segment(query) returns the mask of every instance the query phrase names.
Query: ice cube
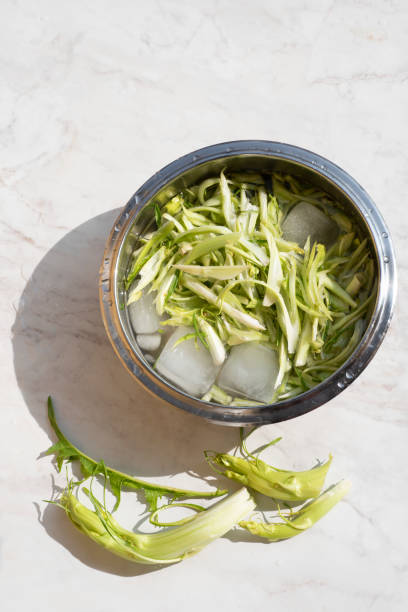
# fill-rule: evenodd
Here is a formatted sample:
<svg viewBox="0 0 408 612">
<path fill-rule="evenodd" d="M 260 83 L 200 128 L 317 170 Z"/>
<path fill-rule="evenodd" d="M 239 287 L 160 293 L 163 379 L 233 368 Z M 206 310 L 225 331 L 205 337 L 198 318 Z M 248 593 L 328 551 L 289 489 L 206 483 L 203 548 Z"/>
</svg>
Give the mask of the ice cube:
<svg viewBox="0 0 408 612">
<path fill-rule="evenodd" d="M 194 338 L 183 341 L 174 348 L 175 342 L 183 336 L 190 333 L 194 333 L 193 327 L 186 327 L 182 326 L 177 328 L 169 338 L 155 364 L 157 371 L 164 376 L 191 395 L 199 397 L 206 393 L 213 384 L 217 375 L 219 368 L 215 366 L 208 350 L 202 345 L 200 341 L 195 342 Z"/>
<path fill-rule="evenodd" d="M 136 338 L 138 344 L 141 349 L 154 352 L 159 349 L 162 337 L 158 332 L 153 334 L 138 334 Z"/>
<path fill-rule="evenodd" d="M 274 385 L 278 374 L 279 364 L 276 351 L 263 344 L 256 342 L 247 342 L 233 347 L 218 376 L 217 384 L 223 389 L 232 395 L 236 395 L 266 403 L 271 402 L 274 391 Z"/>
<path fill-rule="evenodd" d="M 299 246 L 303 247 L 309 235 L 310 237 L 311 246 L 316 242 L 322 243 L 327 247 L 331 245 L 336 240 L 338 233 L 337 224 L 317 207 L 306 202 L 302 201 L 293 207 L 282 224 L 283 238 L 289 241 L 297 242 Z"/>
<path fill-rule="evenodd" d="M 160 322 L 160 318 L 157 313 L 156 308 L 153 302 L 156 295 L 154 292 L 150 293 L 144 291 L 141 297 L 136 302 L 132 302 L 128 307 L 128 311 L 131 324 L 135 333 L 151 334 L 155 332 L 159 329 Z"/>
</svg>

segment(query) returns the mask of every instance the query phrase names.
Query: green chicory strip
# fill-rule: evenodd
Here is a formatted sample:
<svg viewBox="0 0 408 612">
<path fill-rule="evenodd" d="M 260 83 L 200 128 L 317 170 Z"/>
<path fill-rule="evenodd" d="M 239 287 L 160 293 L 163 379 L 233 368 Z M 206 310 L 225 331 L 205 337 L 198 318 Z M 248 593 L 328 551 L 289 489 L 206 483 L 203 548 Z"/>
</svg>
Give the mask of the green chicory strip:
<svg viewBox="0 0 408 612">
<path fill-rule="evenodd" d="M 141 250 L 132 266 L 130 271 L 126 279 L 126 288 L 128 289 L 143 267 L 153 253 L 152 253 L 156 247 L 160 247 L 162 243 L 168 236 L 175 226 L 170 222 L 161 226 L 144 246 Z"/>
<path fill-rule="evenodd" d="M 243 272 L 248 268 L 246 265 L 213 266 L 193 265 L 173 264 L 173 267 L 181 271 L 186 272 L 191 275 L 207 279 L 211 279 L 226 280 L 234 278 Z"/>
<path fill-rule="evenodd" d="M 245 326 L 257 330 L 264 330 L 265 328 L 259 321 L 252 316 L 234 307 L 227 302 L 223 301 L 220 302 L 217 295 L 206 286 L 204 284 L 184 276 L 183 281 L 184 285 L 194 293 L 200 296 L 210 304 L 217 306 L 219 305 L 220 310 L 224 312 L 233 319 Z"/>
</svg>

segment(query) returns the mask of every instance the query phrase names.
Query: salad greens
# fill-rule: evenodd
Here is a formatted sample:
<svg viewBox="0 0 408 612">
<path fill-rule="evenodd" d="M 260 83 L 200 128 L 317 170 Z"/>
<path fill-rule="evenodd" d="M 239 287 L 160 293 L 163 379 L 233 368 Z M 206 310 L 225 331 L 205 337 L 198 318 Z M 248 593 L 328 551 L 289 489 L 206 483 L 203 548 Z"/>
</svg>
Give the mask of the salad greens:
<svg viewBox="0 0 408 612">
<path fill-rule="evenodd" d="M 297 472 L 282 470 L 268 465 L 258 457 L 261 452 L 280 441 L 279 436 L 252 453 L 247 450 L 246 440 L 256 427 L 245 436 L 241 428 L 240 457 L 226 454 L 205 452 L 206 458 L 211 464 L 225 468 L 221 473 L 227 477 L 237 480 L 245 486 L 208 508 L 187 501 L 175 501 L 188 497 L 215 497 L 229 492 L 224 490 L 208 493 L 197 492 L 155 485 L 107 467 L 103 461 L 96 462 L 71 444 L 61 431 L 56 421 L 52 401 L 48 397 L 48 418 L 59 440 L 45 454 L 55 453 L 59 472 L 64 462 L 79 461 L 84 477 L 91 479 L 89 488 L 83 485 L 84 481 L 75 482 L 71 479 L 58 499 L 47 501 L 62 508 L 77 529 L 104 548 L 117 555 L 131 561 L 144 564 L 166 564 L 178 562 L 198 552 L 205 546 L 237 525 L 253 534 L 273 541 L 290 538 L 301 533 L 323 517 L 349 491 L 350 483 L 343 480 L 320 494 L 332 458 L 309 471 Z M 154 526 L 167 528 L 155 533 L 136 533 L 123 528 L 107 509 L 105 499 L 106 488 L 108 484 L 116 497 L 115 510 L 119 504 L 121 488 L 142 489 L 150 508 L 150 521 Z M 279 518 L 284 522 L 261 522 L 245 518 L 257 507 L 251 490 L 260 492 L 275 500 L 285 500 L 293 503 L 310 500 L 299 509 L 291 508 L 284 514 L 277 504 Z M 159 521 L 158 514 L 172 507 L 182 507 L 194 510 L 195 514 L 172 522 Z M 93 479 L 100 474 L 104 479 L 103 501 L 98 500 L 92 490 Z M 93 511 L 79 501 L 78 494 L 81 490 L 93 505 Z M 172 500 L 157 508 L 157 500 L 164 495 Z"/>
<path fill-rule="evenodd" d="M 319 188 L 303 184 L 292 176 L 275 173 L 267 175 L 251 172 L 236 174 L 222 171 L 220 175 L 208 178 L 173 197 L 160 208 L 155 201 L 154 208 L 157 229 L 141 237 L 133 255 L 125 282 L 128 306 L 138 300 L 144 291 L 154 291 L 157 313 L 168 318 L 160 323 L 164 326 L 192 326 L 197 341 L 202 341 L 218 368 L 227 360 L 231 346 L 248 342 L 263 342 L 275 350 L 279 360 L 279 369 L 270 403 L 292 397 L 319 384 L 345 362 L 357 346 L 364 332 L 376 282 L 375 267 L 366 238 L 362 238 L 352 220 L 343 214 L 334 200 Z M 316 208 L 329 219 L 338 237 L 330 244 L 310 242 L 310 235 L 302 245 L 285 238 L 285 221 L 300 201 Z M 207 401 L 218 401 L 217 383 L 204 397 Z M 231 405 L 243 400 L 226 394 Z"/>
</svg>

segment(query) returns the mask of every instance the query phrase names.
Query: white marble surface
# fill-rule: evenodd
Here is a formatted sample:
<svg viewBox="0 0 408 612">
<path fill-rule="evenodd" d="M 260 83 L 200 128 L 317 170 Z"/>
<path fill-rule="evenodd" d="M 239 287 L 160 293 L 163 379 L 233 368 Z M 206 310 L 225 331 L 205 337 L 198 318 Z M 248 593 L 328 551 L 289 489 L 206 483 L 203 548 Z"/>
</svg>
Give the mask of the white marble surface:
<svg viewBox="0 0 408 612">
<path fill-rule="evenodd" d="M 1 550 L 0 571 L 2 611 L 87 610 L 260 610 L 269 607 L 281 610 L 375 612 L 407 610 L 407 497 L 408 438 L 407 433 L 408 378 L 406 372 L 408 333 L 406 241 L 408 233 L 407 193 L 408 135 L 408 4 L 406 0 L 172 1 L 1 1 L 0 46 L 1 374 Z M 180 155 L 207 144 L 242 138 L 281 140 L 312 149 L 344 167 L 367 189 L 382 210 L 395 242 L 400 264 L 399 308 L 383 347 L 359 380 L 329 404 L 301 418 L 259 431 L 260 440 L 283 434 L 284 439 L 271 455 L 281 466 L 306 467 L 332 450 L 335 456 L 330 482 L 347 475 L 354 482 L 350 496 L 309 532 L 291 541 L 268 545 L 225 537 L 183 564 L 153 571 L 133 566 L 100 550 L 72 528 L 62 512 L 40 501 L 50 496 L 55 473 L 50 457 L 37 459 L 53 439 L 45 414 L 45 399 L 51 392 L 67 433 L 91 454 L 104 456 L 108 462 L 146 477 L 197 485 L 197 480 L 184 474 L 187 469 L 209 475 L 200 450 L 207 447 L 229 450 L 237 440 L 237 431 L 213 426 L 154 401 L 123 370 L 104 335 L 97 302 L 97 272 L 104 242 L 117 210 L 150 174 Z M 135 496 L 127 493 L 123 519 L 129 527 L 137 523 Z"/>
</svg>

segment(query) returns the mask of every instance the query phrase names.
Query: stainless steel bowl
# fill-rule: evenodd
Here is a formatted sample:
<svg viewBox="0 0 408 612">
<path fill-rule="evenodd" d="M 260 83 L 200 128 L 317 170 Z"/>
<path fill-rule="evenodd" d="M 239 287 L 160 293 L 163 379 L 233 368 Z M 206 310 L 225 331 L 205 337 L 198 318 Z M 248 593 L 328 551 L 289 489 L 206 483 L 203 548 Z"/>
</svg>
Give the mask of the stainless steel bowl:
<svg viewBox="0 0 408 612">
<path fill-rule="evenodd" d="M 119 215 L 108 239 L 100 272 L 100 303 L 106 331 L 119 358 L 127 369 L 145 388 L 168 403 L 216 423 L 237 426 L 278 422 L 301 415 L 322 405 L 335 396 L 354 381 L 367 365 L 379 347 L 389 326 L 395 302 L 397 286 L 395 256 L 388 230 L 375 204 L 361 186 L 341 168 L 322 157 L 302 148 L 277 142 L 249 140 L 229 142 L 206 147 L 186 155 L 164 167 L 139 188 Z M 139 235 L 147 228 L 152 219 L 153 207 L 147 206 L 153 201 L 163 203 L 181 190 L 209 175 L 220 172 L 224 168 L 239 170 L 251 169 L 284 171 L 306 179 L 334 196 L 347 213 L 352 216 L 363 234 L 368 236 L 377 266 L 378 282 L 377 296 L 365 334 L 351 357 L 333 374 L 317 386 L 293 398 L 265 406 L 229 407 L 200 400 L 178 389 L 153 370 L 137 346 L 124 303 L 123 278 L 128 266 L 129 258 Z"/>
</svg>

